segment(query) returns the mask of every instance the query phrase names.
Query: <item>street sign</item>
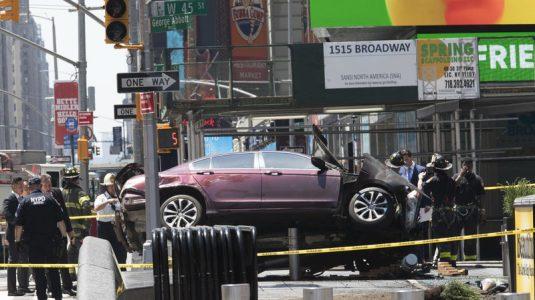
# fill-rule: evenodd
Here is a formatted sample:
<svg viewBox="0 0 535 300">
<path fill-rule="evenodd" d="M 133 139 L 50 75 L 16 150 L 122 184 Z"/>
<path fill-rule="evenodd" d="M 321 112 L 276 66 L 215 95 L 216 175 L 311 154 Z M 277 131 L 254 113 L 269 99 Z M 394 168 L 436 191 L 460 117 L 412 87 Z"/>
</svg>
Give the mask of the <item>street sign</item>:
<svg viewBox="0 0 535 300">
<path fill-rule="evenodd" d="M 180 86 L 179 83 L 179 74 L 177 70 L 173 72 L 159 72 L 137 73 L 117 73 L 117 87 L 119 93 L 148 92 L 163 92 L 178 91 Z"/>
<path fill-rule="evenodd" d="M 70 134 L 77 132 L 78 128 L 78 122 L 76 118 L 72 117 L 68 117 L 65 122 L 65 126 L 67 133 L 72 133 Z"/>
<path fill-rule="evenodd" d="M 187 1 L 153 1 L 151 13 L 152 13 L 152 18 L 157 17 L 161 17 L 179 15 L 206 15 L 208 11 L 206 3 L 204 0 L 198 1 L 194 1 L 191 0 Z"/>
<path fill-rule="evenodd" d="M 78 114 L 78 124 L 81 126 L 88 126 L 93 125 L 93 112 L 84 111 L 80 111 Z"/>
<path fill-rule="evenodd" d="M 67 163 L 71 162 L 71 157 L 69 156 L 51 156 L 49 160 L 50 163 L 54 164 Z"/>
<path fill-rule="evenodd" d="M 141 113 L 144 114 L 153 113 L 154 111 L 154 94 L 152 93 L 141 93 L 140 96 L 140 103 Z"/>
<path fill-rule="evenodd" d="M 136 117 L 136 105 L 134 104 L 128 104 L 126 105 L 114 105 L 114 119 L 135 119 Z"/>
<path fill-rule="evenodd" d="M 156 17 L 151 18 L 151 31 L 154 33 L 159 32 L 163 32 L 175 30 L 186 29 L 191 28 L 193 18 L 192 15 L 176 15 L 172 16 Z"/>
<path fill-rule="evenodd" d="M 70 135 L 65 135 L 64 138 L 64 148 L 69 149 L 71 148 L 71 143 Z M 78 147 L 77 141 L 78 141 L 79 136 L 80 135 L 77 134 L 73 135 L 73 143 L 74 149 L 77 149 Z"/>
</svg>

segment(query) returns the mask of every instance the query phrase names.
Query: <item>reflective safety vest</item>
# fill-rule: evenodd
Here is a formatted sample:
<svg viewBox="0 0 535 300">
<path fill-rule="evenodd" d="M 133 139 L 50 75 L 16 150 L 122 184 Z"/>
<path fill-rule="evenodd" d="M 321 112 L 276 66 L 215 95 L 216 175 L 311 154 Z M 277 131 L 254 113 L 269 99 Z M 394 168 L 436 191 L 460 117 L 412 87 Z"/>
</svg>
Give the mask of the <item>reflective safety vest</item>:
<svg viewBox="0 0 535 300">
<path fill-rule="evenodd" d="M 91 214 L 91 205 L 90 198 L 82 189 L 82 188 L 76 185 L 69 185 L 62 189 L 63 196 L 65 201 L 65 205 L 70 216 L 82 216 Z M 75 234 L 81 230 L 89 230 L 90 224 L 89 220 L 85 219 L 86 220 L 71 220 L 72 226 L 74 230 Z"/>
</svg>

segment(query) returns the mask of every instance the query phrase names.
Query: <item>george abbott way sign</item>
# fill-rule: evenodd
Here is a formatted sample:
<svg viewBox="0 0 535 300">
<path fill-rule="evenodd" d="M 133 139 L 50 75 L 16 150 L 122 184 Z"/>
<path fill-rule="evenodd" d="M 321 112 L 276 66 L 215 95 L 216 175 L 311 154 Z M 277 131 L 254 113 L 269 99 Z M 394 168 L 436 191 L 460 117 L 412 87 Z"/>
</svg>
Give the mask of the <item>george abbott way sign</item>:
<svg viewBox="0 0 535 300">
<path fill-rule="evenodd" d="M 137 73 L 117 73 L 117 87 L 119 93 L 148 92 L 158 92 L 179 91 L 179 76 L 178 71 L 170 71 L 168 72 L 159 72 Z"/>
</svg>

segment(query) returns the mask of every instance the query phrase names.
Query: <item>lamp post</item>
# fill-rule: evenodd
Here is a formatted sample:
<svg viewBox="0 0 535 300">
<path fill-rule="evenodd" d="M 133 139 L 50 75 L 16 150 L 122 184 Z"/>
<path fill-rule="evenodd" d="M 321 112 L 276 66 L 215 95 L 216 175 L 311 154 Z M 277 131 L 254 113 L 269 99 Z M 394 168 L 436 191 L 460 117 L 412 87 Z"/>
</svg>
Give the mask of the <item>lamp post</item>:
<svg viewBox="0 0 535 300">
<path fill-rule="evenodd" d="M 52 25 L 53 43 L 53 50 L 56 54 L 57 52 L 57 44 L 56 33 L 55 22 L 54 17 L 50 18 L 36 15 L 32 15 L 33 17 L 42 19 L 46 20 L 51 21 Z M 58 79 L 58 72 L 57 57 L 54 57 L 54 77 L 57 82 Z"/>
</svg>

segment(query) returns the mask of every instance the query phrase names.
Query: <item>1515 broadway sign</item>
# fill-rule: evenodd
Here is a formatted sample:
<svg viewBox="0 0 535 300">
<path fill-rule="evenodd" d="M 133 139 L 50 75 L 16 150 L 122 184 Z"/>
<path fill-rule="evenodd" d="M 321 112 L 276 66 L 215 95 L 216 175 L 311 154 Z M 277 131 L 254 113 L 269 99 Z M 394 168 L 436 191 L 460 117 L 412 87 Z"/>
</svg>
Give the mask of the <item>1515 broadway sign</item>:
<svg viewBox="0 0 535 300">
<path fill-rule="evenodd" d="M 520 38 L 508 38 L 480 39 L 478 43 L 480 79 L 482 82 L 503 81 L 531 81 L 535 80 L 535 74 L 534 39 L 530 37 Z"/>
<path fill-rule="evenodd" d="M 473 38 L 456 39 L 452 38 L 438 39 L 418 40 L 418 88 L 419 100 L 463 99 L 479 98 L 479 82 L 477 52 L 477 40 Z"/>
<path fill-rule="evenodd" d="M 417 86 L 417 79 L 416 46 L 414 40 L 397 40 L 393 41 L 340 42 L 323 43 L 324 55 L 325 89 L 358 88 L 396 87 L 403 86 Z"/>
</svg>

